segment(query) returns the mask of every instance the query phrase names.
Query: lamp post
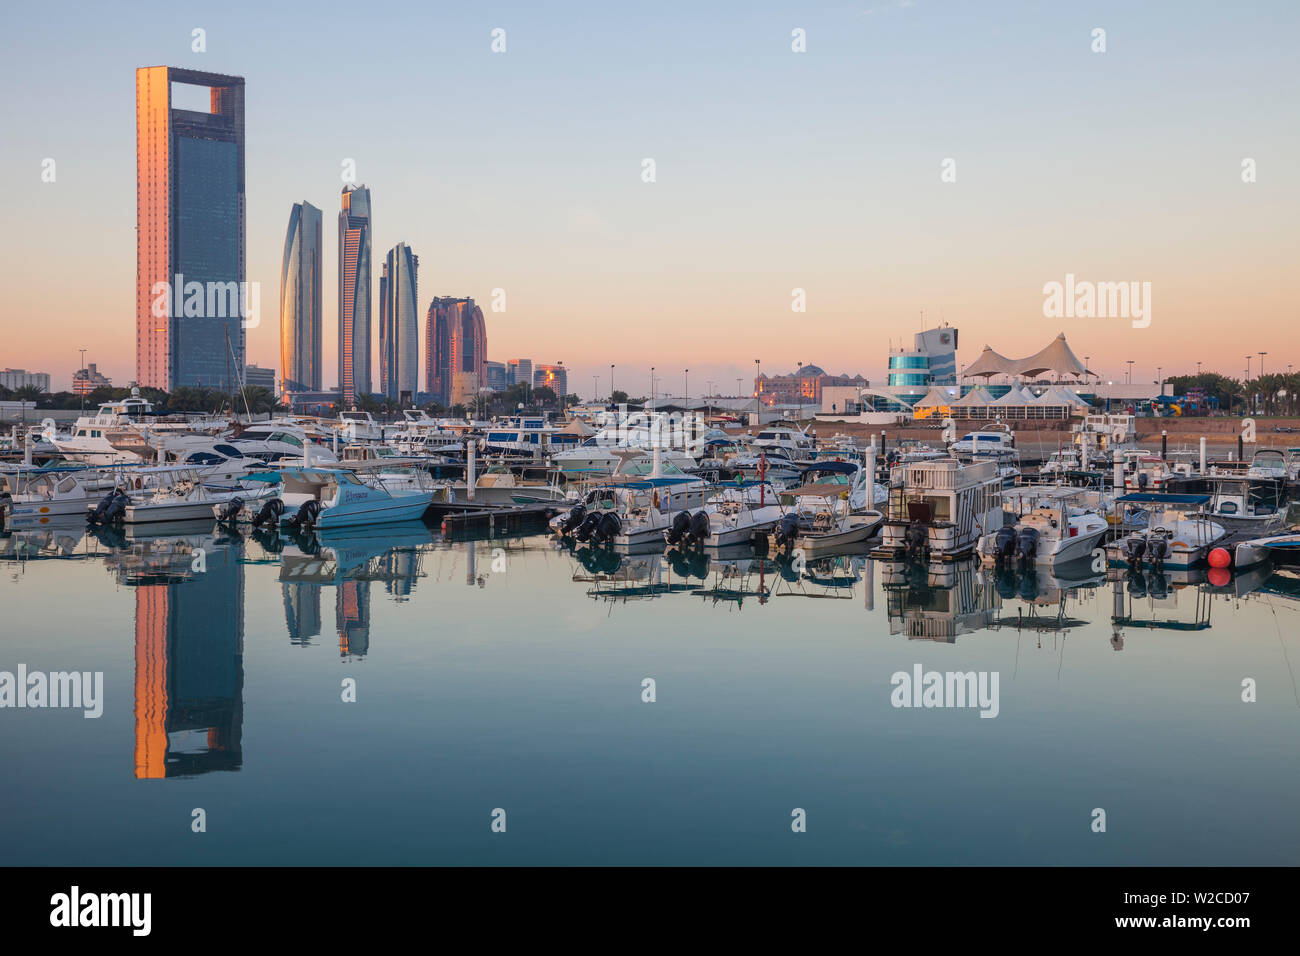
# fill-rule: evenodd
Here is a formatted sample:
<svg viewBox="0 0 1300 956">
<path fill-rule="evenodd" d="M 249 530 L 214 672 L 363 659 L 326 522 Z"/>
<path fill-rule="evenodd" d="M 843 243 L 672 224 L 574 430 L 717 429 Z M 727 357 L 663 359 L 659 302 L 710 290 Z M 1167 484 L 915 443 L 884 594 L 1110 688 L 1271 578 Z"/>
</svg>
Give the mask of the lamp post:
<svg viewBox="0 0 1300 956">
<path fill-rule="evenodd" d="M 599 387 L 598 385 L 599 375 L 593 375 L 593 404 L 598 401 L 598 397 Z"/>
<path fill-rule="evenodd" d="M 761 412 L 761 365 L 760 360 L 756 358 L 754 361 L 756 366 L 755 387 L 756 407 Z"/>
<path fill-rule="evenodd" d="M 689 370 L 688 368 L 684 370 L 684 387 L 685 391 L 684 400 L 685 404 L 689 407 Z"/>
<path fill-rule="evenodd" d="M 803 386 L 802 371 L 803 361 L 797 362 L 797 371 L 796 382 L 798 393 L 798 417 L 802 421 L 802 390 Z"/>
<path fill-rule="evenodd" d="M 1126 360 L 1128 368 L 1126 374 L 1126 383 L 1131 384 L 1131 379 L 1132 367 L 1134 363 L 1134 360 Z"/>
<path fill-rule="evenodd" d="M 1162 366 L 1157 366 L 1158 379 L 1157 382 L 1159 389 L 1159 394 L 1163 396 L 1163 385 Z"/>
<path fill-rule="evenodd" d="M 84 359 L 86 348 L 79 348 L 81 359 L 81 369 L 83 377 L 80 384 L 81 400 L 81 409 L 84 413 L 85 405 L 85 399 L 86 389 L 89 383 L 85 379 L 85 363 Z"/>
<path fill-rule="evenodd" d="M 651 367 L 650 372 L 651 407 L 654 410 L 655 400 L 655 367 Z"/>
<path fill-rule="evenodd" d="M 610 368 L 611 369 L 610 376 L 610 382 L 611 392 L 610 397 L 611 405 L 613 402 L 613 395 L 615 387 L 614 384 L 614 376 L 615 364 L 611 363 Z"/>
<path fill-rule="evenodd" d="M 1085 382 L 1086 380 L 1086 376 L 1089 370 L 1090 362 L 1090 356 L 1085 355 Z"/>
</svg>

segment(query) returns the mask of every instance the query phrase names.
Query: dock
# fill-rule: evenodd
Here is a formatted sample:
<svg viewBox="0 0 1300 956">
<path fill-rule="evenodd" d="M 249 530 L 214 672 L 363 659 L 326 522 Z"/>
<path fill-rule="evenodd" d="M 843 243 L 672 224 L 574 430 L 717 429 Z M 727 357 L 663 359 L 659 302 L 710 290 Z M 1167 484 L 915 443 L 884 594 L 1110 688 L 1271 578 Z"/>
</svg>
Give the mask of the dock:
<svg viewBox="0 0 1300 956">
<path fill-rule="evenodd" d="M 493 506 L 471 501 L 456 502 L 433 502 L 426 515 L 434 520 L 441 519 L 441 531 L 448 536 L 482 533 L 490 535 L 529 532 L 544 528 L 549 520 L 561 510 L 555 503 Z"/>
</svg>

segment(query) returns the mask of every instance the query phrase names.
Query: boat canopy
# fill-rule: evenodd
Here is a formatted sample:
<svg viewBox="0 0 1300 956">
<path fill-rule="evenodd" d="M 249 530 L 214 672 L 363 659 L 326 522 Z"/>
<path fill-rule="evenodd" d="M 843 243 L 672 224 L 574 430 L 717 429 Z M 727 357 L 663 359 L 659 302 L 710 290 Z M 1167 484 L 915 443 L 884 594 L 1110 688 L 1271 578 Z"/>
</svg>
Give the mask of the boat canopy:
<svg viewBox="0 0 1300 956">
<path fill-rule="evenodd" d="M 1212 500 L 1212 496 L 1205 494 L 1144 493 L 1132 493 L 1121 496 L 1116 499 L 1116 503 L 1143 503 L 1177 505 L 1202 505 L 1208 503 Z"/>
</svg>

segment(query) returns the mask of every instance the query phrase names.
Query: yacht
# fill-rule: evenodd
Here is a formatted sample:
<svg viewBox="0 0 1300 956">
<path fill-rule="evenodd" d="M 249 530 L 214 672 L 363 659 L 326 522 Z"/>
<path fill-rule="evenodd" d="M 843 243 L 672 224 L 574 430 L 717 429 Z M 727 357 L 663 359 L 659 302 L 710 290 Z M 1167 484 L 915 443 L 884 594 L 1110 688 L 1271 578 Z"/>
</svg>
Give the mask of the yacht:
<svg viewBox="0 0 1300 956">
<path fill-rule="evenodd" d="M 128 462 L 153 461 L 156 457 L 155 442 L 169 436 L 195 434 L 216 435 L 229 427 L 229 419 L 183 415 L 161 415 L 156 413 L 151 402 L 141 397 L 139 388 L 133 388 L 131 396 L 125 399 L 101 404 L 94 415 L 79 417 L 69 434 L 49 433 L 49 441 L 64 458 L 88 464 L 107 465 Z"/>
<path fill-rule="evenodd" d="M 1259 449 L 1254 454 L 1246 473 L 1248 478 L 1259 479 L 1272 479 L 1284 482 L 1288 480 L 1288 468 L 1284 452 L 1274 449 Z"/>
<path fill-rule="evenodd" d="M 954 455 L 964 455 L 977 456 L 996 455 L 1014 449 L 1014 437 L 1008 426 L 989 426 L 982 429 L 967 433 L 950 445 L 949 452 Z"/>
<path fill-rule="evenodd" d="M 756 453 L 763 452 L 770 454 L 774 451 L 784 452 L 787 458 L 794 462 L 810 461 L 816 457 L 816 444 L 815 437 L 796 427 L 780 425 L 772 425 L 760 430 L 753 440 L 753 448 Z"/>
</svg>

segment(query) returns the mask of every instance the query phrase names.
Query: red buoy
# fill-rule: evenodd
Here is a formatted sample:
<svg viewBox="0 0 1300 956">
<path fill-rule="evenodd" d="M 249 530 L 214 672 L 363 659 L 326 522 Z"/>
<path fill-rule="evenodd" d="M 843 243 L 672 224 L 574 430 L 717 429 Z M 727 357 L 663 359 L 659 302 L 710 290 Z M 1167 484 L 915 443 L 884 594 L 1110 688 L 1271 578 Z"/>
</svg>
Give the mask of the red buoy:
<svg viewBox="0 0 1300 956">
<path fill-rule="evenodd" d="M 1228 567 L 1231 563 L 1231 556 L 1225 548 L 1220 547 L 1216 547 L 1208 554 L 1208 562 L 1211 567 L 1216 569 Z"/>
<path fill-rule="evenodd" d="M 1231 580 L 1231 573 L 1225 568 L 1212 568 L 1208 573 L 1207 577 L 1210 584 L 1215 587 L 1225 587 Z"/>
</svg>

